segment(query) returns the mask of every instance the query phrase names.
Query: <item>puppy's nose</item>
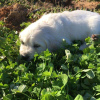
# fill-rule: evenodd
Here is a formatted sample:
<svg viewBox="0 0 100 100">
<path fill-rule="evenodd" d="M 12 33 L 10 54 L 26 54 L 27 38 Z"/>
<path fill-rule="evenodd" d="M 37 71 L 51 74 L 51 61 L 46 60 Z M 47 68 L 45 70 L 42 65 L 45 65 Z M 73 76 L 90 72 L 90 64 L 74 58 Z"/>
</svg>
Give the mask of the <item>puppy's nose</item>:
<svg viewBox="0 0 100 100">
<path fill-rule="evenodd" d="M 29 60 L 29 56 L 28 55 L 22 56 L 24 55 L 21 55 L 21 59 L 24 60 L 28 61 Z"/>
</svg>

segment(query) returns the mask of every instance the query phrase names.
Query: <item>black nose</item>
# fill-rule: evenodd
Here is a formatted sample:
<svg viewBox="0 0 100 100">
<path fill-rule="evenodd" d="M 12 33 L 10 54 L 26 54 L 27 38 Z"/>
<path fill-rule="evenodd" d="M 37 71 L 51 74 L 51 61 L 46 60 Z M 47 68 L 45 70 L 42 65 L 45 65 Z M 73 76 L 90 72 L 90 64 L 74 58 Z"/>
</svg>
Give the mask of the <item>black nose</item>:
<svg viewBox="0 0 100 100">
<path fill-rule="evenodd" d="M 21 59 L 24 60 L 28 61 L 29 60 L 29 56 L 28 55 L 22 56 L 24 55 L 21 55 Z"/>
</svg>

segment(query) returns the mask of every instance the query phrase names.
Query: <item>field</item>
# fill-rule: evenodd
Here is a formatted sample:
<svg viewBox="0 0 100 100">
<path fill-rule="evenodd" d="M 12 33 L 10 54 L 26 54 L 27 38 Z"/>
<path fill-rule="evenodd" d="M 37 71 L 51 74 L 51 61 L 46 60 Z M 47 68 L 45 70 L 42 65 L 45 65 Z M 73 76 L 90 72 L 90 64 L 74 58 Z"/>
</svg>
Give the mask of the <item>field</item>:
<svg viewBox="0 0 100 100">
<path fill-rule="evenodd" d="M 19 40 L 19 32 L 21 31 L 31 23 L 34 22 L 40 18 L 44 13 L 54 12 L 61 12 L 65 10 L 69 10 L 71 11 L 77 9 L 89 10 L 93 11 L 100 12 L 100 0 L 62 0 L 64 2 L 61 2 L 61 0 L 49 0 L 43 0 L 47 2 L 43 2 L 38 0 L 1 0 L 0 3 L 0 100 L 100 100 L 100 36 L 92 35 L 94 36 L 86 38 L 86 43 L 90 45 L 90 46 L 82 51 L 79 50 L 79 46 L 82 44 L 81 41 L 74 41 L 74 45 L 69 45 L 62 41 L 62 44 L 67 48 L 65 49 L 60 49 L 56 52 L 52 53 L 47 50 L 43 52 L 39 55 L 35 54 L 32 60 L 33 61 L 28 62 L 21 60 L 19 54 L 20 41 Z"/>
</svg>

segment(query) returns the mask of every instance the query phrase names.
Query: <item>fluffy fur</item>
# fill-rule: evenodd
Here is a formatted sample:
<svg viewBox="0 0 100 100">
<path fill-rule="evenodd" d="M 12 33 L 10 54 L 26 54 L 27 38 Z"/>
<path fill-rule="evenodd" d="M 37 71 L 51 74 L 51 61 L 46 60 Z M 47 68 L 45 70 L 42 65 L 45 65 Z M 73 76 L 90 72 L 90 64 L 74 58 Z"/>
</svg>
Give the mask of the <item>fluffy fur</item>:
<svg viewBox="0 0 100 100">
<path fill-rule="evenodd" d="M 100 34 L 100 15 L 98 13 L 90 12 L 91 11 L 75 10 L 77 11 L 68 12 L 70 11 L 65 11 L 61 13 L 52 13 L 45 15 L 44 15 L 37 21 L 28 26 L 26 29 L 21 32 L 19 36 L 22 43 L 20 47 L 20 55 L 27 60 L 29 60 L 33 58 L 35 52 L 40 53 L 48 48 L 50 51 L 54 51 L 59 48 L 61 47 L 62 39 L 65 39 L 68 44 L 71 44 L 73 40 L 80 40 L 84 42 L 84 43 L 80 48 L 80 50 L 84 49 L 86 46 L 85 42 L 84 41 L 87 37 L 92 35 L 93 34 Z"/>
</svg>

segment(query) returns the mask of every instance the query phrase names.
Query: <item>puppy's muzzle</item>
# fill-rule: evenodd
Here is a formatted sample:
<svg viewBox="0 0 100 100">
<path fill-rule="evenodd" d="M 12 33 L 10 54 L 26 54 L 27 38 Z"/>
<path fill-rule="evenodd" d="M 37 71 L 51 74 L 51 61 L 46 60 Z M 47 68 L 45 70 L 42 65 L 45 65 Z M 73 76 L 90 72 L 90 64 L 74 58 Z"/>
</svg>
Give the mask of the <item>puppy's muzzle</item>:
<svg viewBox="0 0 100 100">
<path fill-rule="evenodd" d="M 27 61 L 29 61 L 29 55 L 24 55 L 26 56 L 20 55 L 21 59 Z"/>
</svg>

